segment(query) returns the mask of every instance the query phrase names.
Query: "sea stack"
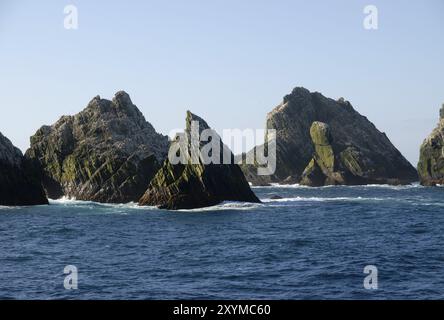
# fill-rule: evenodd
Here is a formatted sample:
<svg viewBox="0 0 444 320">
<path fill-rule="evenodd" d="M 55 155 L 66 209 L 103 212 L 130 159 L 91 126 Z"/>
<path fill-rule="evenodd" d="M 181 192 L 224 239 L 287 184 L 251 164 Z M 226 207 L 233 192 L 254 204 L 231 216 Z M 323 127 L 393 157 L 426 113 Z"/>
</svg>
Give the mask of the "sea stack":
<svg viewBox="0 0 444 320">
<path fill-rule="evenodd" d="M 213 140 L 220 144 L 218 155 L 221 160 L 225 152 L 231 160 L 230 164 L 203 163 L 202 158 L 198 156 L 197 161 L 192 161 L 192 152 L 193 148 L 192 131 L 193 123 L 198 125 L 199 138 L 203 130 L 211 130 L 207 123 L 202 119 L 188 111 L 186 118 L 186 129 L 182 137 L 186 138 L 186 148 L 181 150 L 184 161 L 173 165 L 168 158 L 152 180 L 146 192 L 139 201 L 140 205 L 154 206 L 171 210 L 200 208 L 215 205 L 225 201 L 260 202 L 252 191 L 239 166 L 234 163 L 234 157 L 230 150 L 223 144 L 219 136 L 213 131 Z M 176 140 L 171 143 L 170 150 L 178 150 L 180 141 Z M 197 145 L 200 149 L 206 144 L 199 141 Z"/>
<path fill-rule="evenodd" d="M 276 129 L 276 172 L 269 176 L 258 176 L 256 165 L 241 165 L 248 180 L 257 186 L 272 183 L 301 183 L 311 185 L 340 184 L 406 184 L 417 181 L 417 173 L 415 169 L 392 144 L 386 135 L 378 130 L 368 119 L 357 112 L 349 102 L 342 98 L 336 100 L 328 98 L 317 92 L 311 92 L 304 88 L 296 87 L 290 95 L 285 96 L 282 102 L 266 116 L 266 129 Z M 261 145 L 255 148 L 265 148 Z"/>
<path fill-rule="evenodd" d="M 64 116 L 51 126 L 43 126 L 31 138 L 31 147 L 25 154 L 41 171 L 43 184 L 48 197 L 55 199 L 64 196 L 81 200 L 87 200 L 108 203 L 118 203 L 137 202 L 146 189 L 150 181 L 167 155 L 168 147 L 168 137 L 157 133 L 151 124 L 147 122 L 138 108 L 134 105 L 126 92 L 122 91 L 116 93 L 112 100 L 101 99 L 98 95 L 92 99 L 84 110 L 73 116 Z"/>
<path fill-rule="evenodd" d="M 440 119 L 438 125 L 424 141 L 420 149 L 420 157 L 418 165 L 418 171 L 421 184 L 427 186 L 435 186 L 444 184 L 444 103 L 440 111 Z"/>
<path fill-rule="evenodd" d="M 27 161 L 23 156 L 20 150 L 14 146 L 7 138 L 0 133 L 0 205 L 5 206 L 15 206 L 38 205 L 49 204 L 37 175 Z"/>
</svg>

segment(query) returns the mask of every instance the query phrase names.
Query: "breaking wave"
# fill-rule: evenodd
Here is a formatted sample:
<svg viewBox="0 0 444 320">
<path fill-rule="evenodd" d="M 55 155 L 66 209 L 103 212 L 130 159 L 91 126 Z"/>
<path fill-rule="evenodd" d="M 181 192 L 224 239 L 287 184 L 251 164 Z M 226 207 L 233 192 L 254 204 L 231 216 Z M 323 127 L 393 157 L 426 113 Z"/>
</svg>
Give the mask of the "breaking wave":
<svg viewBox="0 0 444 320">
<path fill-rule="evenodd" d="M 92 201 L 76 200 L 75 198 L 64 197 L 55 200 L 53 199 L 49 200 L 50 205 L 56 205 L 73 207 L 85 207 L 89 206 L 96 207 L 110 208 L 123 209 L 142 209 L 147 210 L 152 209 L 155 207 L 143 206 L 139 206 L 137 203 L 133 202 L 121 204 L 103 203 L 96 202 Z"/>
<path fill-rule="evenodd" d="M 367 197 L 301 197 L 297 196 L 299 197 L 293 197 L 278 199 L 261 199 L 261 201 L 265 203 L 282 202 L 299 202 L 303 201 L 310 202 L 315 202 L 336 201 L 344 201 L 348 202 L 353 201 L 375 201 L 394 200 L 390 198 Z"/>
<path fill-rule="evenodd" d="M 268 186 L 252 186 L 252 189 L 270 189 L 275 188 L 292 189 L 316 189 L 339 188 L 360 188 L 364 189 L 369 188 L 378 188 L 394 190 L 403 190 L 417 188 L 426 188 L 418 183 L 416 183 L 405 185 L 400 185 L 378 184 L 359 185 L 349 186 L 341 186 L 333 185 L 318 187 L 314 187 L 297 184 L 292 184 L 288 185 L 275 183 L 273 183 Z"/>
<path fill-rule="evenodd" d="M 193 209 L 186 209 L 176 210 L 179 212 L 199 212 L 218 211 L 239 210 L 250 210 L 262 207 L 265 205 L 260 203 L 238 202 L 231 201 L 227 201 L 220 204 L 213 206 L 201 208 Z"/>
</svg>

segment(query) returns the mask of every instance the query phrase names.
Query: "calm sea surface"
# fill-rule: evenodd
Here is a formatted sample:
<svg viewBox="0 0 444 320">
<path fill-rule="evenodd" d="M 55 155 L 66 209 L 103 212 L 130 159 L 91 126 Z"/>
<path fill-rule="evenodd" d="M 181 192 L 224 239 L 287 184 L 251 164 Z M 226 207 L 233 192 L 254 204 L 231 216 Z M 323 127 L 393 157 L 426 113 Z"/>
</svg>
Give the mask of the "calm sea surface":
<svg viewBox="0 0 444 320">
<path fill-rule="evenodd" d="M 444 188 L 427 188 L 414 185 L 403 187 L 376 186 L 307 188 L 295 186 L 254 188 L 255 193 L 263 200 L 264 204 L 227 203 L 206 209 L 171 212 L 129 204 L 125 205 L 103 205 L 95 203 L 66 200 L 52 201 L 50 206 L 25 207 L 21 208 L 0 207 L 0 298 L 23 299 L 389 299 L 444 299 Z M 365 265 L 375 265 L 378 270 L 378 290 L 368 290 L 363 287 Z M 72 264 L 78 268 L 78 290 L 65 290 L 64 285 L 64 267 Z M 284 199 L 270 200 L 275 195 Z"/>
</svg>

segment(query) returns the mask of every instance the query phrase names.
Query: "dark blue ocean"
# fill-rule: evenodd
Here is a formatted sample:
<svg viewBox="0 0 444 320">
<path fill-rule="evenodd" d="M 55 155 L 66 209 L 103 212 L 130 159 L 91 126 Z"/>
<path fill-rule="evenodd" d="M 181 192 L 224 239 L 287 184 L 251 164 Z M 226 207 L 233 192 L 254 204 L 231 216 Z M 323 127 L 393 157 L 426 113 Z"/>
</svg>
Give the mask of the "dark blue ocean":
<svg viewBox="0 0 444 320">
<path fill-rule="evenodd" d="M 0 207 L 0 299 L 13 299 L 440 299 L 444 298 L 444 189 L 415 186 L 398 187 L 380 186 L 307 188 L 295 186 L 254 188 L 255 193 L 263 200 L 264 204 L 228 203 L 205 209 L 173 212 L 127 205 L 106 205 L 68 200 L 52 201 L 50 206 L 14 208 Z M 378 290 L 368 290 L 363 287 L 365 265 L 375 265 L 378 270 Z M 78 290 L 64 289 L 64 267 L 72 264 L 78 268 Z M 283 197 L 278 200 L 269 200 L 274 194 Z"/>
</svg>

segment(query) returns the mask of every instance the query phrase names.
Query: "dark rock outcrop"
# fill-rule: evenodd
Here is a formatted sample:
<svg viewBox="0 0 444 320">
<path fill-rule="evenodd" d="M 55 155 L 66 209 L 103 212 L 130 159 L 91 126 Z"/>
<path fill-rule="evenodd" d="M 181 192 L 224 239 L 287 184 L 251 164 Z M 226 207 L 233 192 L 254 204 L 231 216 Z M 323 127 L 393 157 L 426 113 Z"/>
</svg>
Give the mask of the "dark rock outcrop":
<svg viewBox="0 0 444 320">
<path fill-rule="evenodd" d="M 418 171 L 420 179 L 420 183 L 427 186 L 444 185 L 444 104 L 440 111 L 440 120 L 436 128 L 432 132 L 424 141 L 420 149 L 420 157 L 418 165 Z"/>
<path fill-rule="evenodd" d="M 71 197 L 80 200 L 88 200 L 109 203 L 121 203 L 137 201 L 146 189 L 151 179 L 160 167 L 167 154 L 168 146 L 168 138 L 156 132 L 152 125 L 146 121 L 143 115 L 133 103 L 127 93 L 121 91 L 116 93 L 112 101 L 103 99 L 98 96 L 92 99 L 83 111 L 73 116 L 64 116 L 53 125 L 41 127 L 31 139 L 31 147 L 25 154 L 37 166 L 41 168 L 43 185 L 49 198 Z"/>
<path fill-rule="evenodd" d="M 13 146 L 13 144 L 5 137 L 0 132 L 0 205 L 9 206 L 39 205 L 44 204 L 48 204 L 48 201 L 38 177 L 38 174 L 32 170 L 32 167 L 23 156 L 20 150 Z"/>
<path fill-rule="evenodd" d="M 355 170 L 355 176 L 365 178 L 361 181 L 353 181 L 353 183 L 378 183 L 401 184 L 417 181 L 417 173 L 415 169 L 392 144 L 385 134 L 380 132 L 368 119 L 357 112 L 350 103 L 342 98 L 338 100 L 327 98 L 318 92 L 311 93 L 307 89 L 298 87 L 293 90 L 291 94 L 284 97 L 283 102 L 267 115 L 266 129 L 276 129 L 276 172 L 269 176 L 257 176 L 257 166 L 243 164 L 242 168 L 248 180 L 257 186 L 269 183 L 294 183 L 300 180 L 305 170 L 304 179 L 308 174 L 315 185 L 322 184 L 323 176 L 319 173 L 323 170 L 316 161 L 311 161 L 316 152 L 310 133 L 311 125 L 316 121 L 328 124 L 332 140 L 332 146 L 337 161 L 342 154 L 344 166 L 347 162 L 350 168 L 356 165 L 355 161 L 359 160 L 358 166 L 351 171 Z M 350 182 L 339 179 L 334 181 L 339 184 L 346 184 Z M 265 147 L 261 145 L 250 151 L 261 150 Z M 320 148 L 326 152 L 332 152 L 327 148 Z"/>
<path fill-rule="evenodd" d="M 191 135 L 191 125 L 192 121 L 198 121 L 199 125 L 199 133 L 206 129 L 210 129 L 204 120 L 188 111 L 187 113 L 185 134 L 187 138 L 187 146 L 184 156 L 185 162 L 173 165 L 168 158 L 162 167 L 150 183 L 148 189 L 139 202 L 140 205 L 157 206 L 161 208 L 170 210 L 200 208 L 215 205 L 224 201 L 260 202 L 252 191 L 239 166 L 234 163 L 234 157 L 230 150 L 220 142 L 220 155 L 222 160 L 223 152 L 228 152 L 232 164 L 204 164 L 200 157 L 196 163 L 191 162 L 192 155 L 190 150 L 192 150 Z M 172 141 L 171 148 L 175 149 L 181 141 Z M 199 142 L 199 149 L 206 143 Z"/>
</svg>

